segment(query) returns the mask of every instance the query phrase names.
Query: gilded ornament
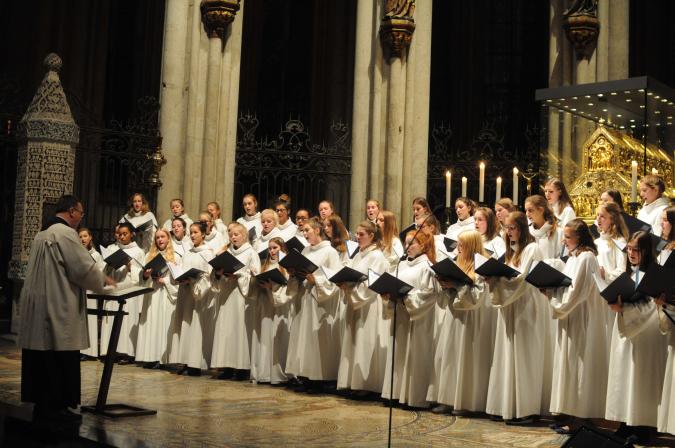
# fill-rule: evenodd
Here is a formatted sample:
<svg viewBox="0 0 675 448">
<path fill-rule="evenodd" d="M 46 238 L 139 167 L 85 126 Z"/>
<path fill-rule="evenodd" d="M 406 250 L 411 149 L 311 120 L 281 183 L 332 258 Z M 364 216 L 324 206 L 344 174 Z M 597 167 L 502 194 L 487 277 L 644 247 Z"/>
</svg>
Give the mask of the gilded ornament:
<svg viewBox="0 0 675 448">
<path fill-rule="evenodd" d="M 234 21 L 236 14 L 240 8 L 240 0 L 202 0 L 200 7 L 203 22 L 205 30 L 209 38 L 220 38 L 224 43 L 229 25 Z"/>
<path fill-rule="evenodd" d="M 599 32 L 600 24 L 597 14 L 597 0 L 576 0 L 568 10 L 563 13 L 563 27 L 568 38 L 574 47 L 578 59 L 589 58 L 595 48 Z"/>
<path fill-rule="evenodd" d="M 399 58 L 403 55 L 403 50 L 409 48 L 415 28 L 415 24 L 413 16 L 415 7 L 415 0 L 387 0 L 385 4 L 385 14 L 382 19 L 379 33 L 382 45 L 387 59 Z"/>
</svg>

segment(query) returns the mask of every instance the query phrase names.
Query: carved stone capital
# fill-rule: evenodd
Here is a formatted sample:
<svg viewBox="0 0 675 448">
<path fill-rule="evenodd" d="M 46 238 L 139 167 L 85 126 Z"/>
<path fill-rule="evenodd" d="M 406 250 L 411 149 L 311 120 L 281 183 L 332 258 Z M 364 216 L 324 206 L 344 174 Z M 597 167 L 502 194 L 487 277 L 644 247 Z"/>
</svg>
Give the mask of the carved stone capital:
<svg viewBox="0 0 675 448">
<path fill-rule="evenodd" d="M 413 17 L 395 17 L 385 16 L 382 20 L 379 33 L 385 56 L 388 60 L 401 57 L 404 49 L 408 49 L 410 45 L 415 28 L 415 23 Z"/>
<path fill-rule="evenodd" d="M 577 59 L 590 58 L 596 45 L 599 33 L 600 23 L 597 14 L 597 0 L 576 0 L 572 6 L 563 15 L 563 27 L 568 38 L 574 47 Z"/>
<path fill-rule="evenodd" d="M 224 43 L 229 25 L 234 21 L 236 14 L 240 8 L 240 0 L 202 0 L 200 7 L 202 17 L 202 21 L 206 32 L 209 38 L 220 38 Z"/>
</svg>

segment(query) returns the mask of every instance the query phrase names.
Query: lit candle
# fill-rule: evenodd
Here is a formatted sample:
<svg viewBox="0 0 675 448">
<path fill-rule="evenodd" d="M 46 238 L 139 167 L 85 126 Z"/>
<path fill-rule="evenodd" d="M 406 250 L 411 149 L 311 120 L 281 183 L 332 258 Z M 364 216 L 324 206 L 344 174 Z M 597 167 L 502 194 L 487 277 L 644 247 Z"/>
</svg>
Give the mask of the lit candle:
<svg viewBox="0 0 675 448">
<path fill-rule="evenodd" d="M 466 197 L 467 195 L 467 179 L 466 177 L 462 177 L 462 197 Z"/>
<path fill-rule="evenodd" d="M 637 172 L 638 164 L 636 161 L 632 161 L 631 166 L 631 202 L 637 202 Z"/>
<path fill-rule="evenodd" d="M 499 201 L 501 198 L 502 179 L 501 177 L 497 177 L 496 182 L 496 197 L 495 202 Z"/>
<path fill-rule="evenodd" d="M 484 192 L 485 170 L 485 165 L 482 161 L 479 166 L 479 196 L 478 200 L 480 204 L 484 202 Z"/>
<path fill-rule="evenodd" d="M 657 168 L 652 168 L 652 175 L 658 175 L 658 171 Z"/>
<path fill-rule="evenodd" d="M 518 205 L 518 175 L 519 171 L 517 167 L 514 167 L 513 172 L 513 198 L 512 198 L 514 205 Z"/>
<path fill-rule="evenodd" d="M 450 170 L 446 171 L 446 186 L 445 205 L 447 209 L 451 206 L 451 182 L 452 176 Z"/>
</svg>

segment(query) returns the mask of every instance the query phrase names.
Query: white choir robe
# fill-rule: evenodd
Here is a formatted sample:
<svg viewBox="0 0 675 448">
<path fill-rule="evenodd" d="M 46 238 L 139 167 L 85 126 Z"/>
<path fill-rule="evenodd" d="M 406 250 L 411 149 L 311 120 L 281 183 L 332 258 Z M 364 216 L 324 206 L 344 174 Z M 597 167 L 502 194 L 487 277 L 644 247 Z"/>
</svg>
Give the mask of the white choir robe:
<svg viewBox="0 0 675 448">
<path fill-rule="evenodd" d="M 669 258 L 673 250 L 669 249 L 664 249 L 658 254 L 657 258 L 657 262 L 663 266 Z"/>
<path fill-rule="evenodd" d="M 394 274 L 401 258 L 405 254 L 403 245 L 398 237 L 393 237 L 392 242 L 392 246 L 391 250 L 386 250 L 382 252 L 389 263 L 389 267 L 387 270 L 387 272 Z"/>
<path fill-rule="evenodd" d="M 221 218 L 216 218 L 218 219 L 215 219 L 213 224 L 215 229 L 223 235 L 223 237 L 228 238 L 228 234 L 227 227 Z"/>
<path fill-rule="evenodd" d="M 133 241 L 127 245 L 116 243 L 110 245 L 107 249 L 123 249 L 133 258 L 129 263 L 129 269 L 126 265 L 115 270 L 109 267 L 105 267 L 105 273 L 114 279 L 117 283 L 118 288 L 126 288 L 138 285 L 139 277 L 145 258 L 145 252 Z M 127 313 L 122 320 L 117 349 L 117 353 L 134 357 L 137 339 L 139 316 L 141 305 L 142 297 L 138 296 L 128 299 L 124 308 Z M 103 316 L 101 331 L 101 344 L 100 355 L 106 355 L 114 319 L 114 316 Z M 112 299 L 104 302 L 104 309 L 110 311 L 117 311 L 118 303 Z"/>
<path fill-rule="evenodd" d="M 604 282 L 608 285 L 616 279 L 626 268 L 626 261 L 627 255 L 612 239 L 608 234 L 601 233 L 600 237 L 594 240 L 598 251 L 597 259 L 599 267 L 602 267 L 605 273 Z M 611 337 L 616 316 L 616 313 L 606 306 L 605 311 L 607 323 L 607 340 L 611 342 Z M 625 248 L 626 241 L 624 237 L 620 237 L 616 240 Z"/>
<path fill-rule="evenodd" d="M 498 234 L 492 240 L 488 241 L 483 241 L 485 249 L 491 251 L 492 258 L 498 259 L 505 254 L 506 250 L 506 244 L 504 239 Z"/>
<path fill-rule="evenodd" d="M 428 407 L 428 402 L 426 398 L 430 380 L 430 371 L 433 365 L 433 347 L 434 309 L 439 296 L 442 292 L 441 287 L 429 265 L 429 261 L 426 255 L 421 255 L 414 259 L 401 262 L 399 269 L 399 278 L 413 287 L 402 302 L 398 301 L 396 316 L 396 335 L 395 354 L 392 350 L 393 328 L 387 348 L 386 372 L 383 386 L 382 397 L 397 399 L 402 404 L 406 404 L 412 407 Z M 391 393 L 391 367 L 392 357 L 395 359 L 393 393 Z M 393 320 L 393 305 L 389 307 L 389 315 Z"/>
<path fill-rule="evenodd" d="M 260 253 L 269 248 L 269 241 L 273 238 L 278 237 L 282 237 L 280 230 L 277 228 L 273 228 L 270 232 L 265 235 L 261 233 L 257 235 L 257 237 L 251 244 L 256 253 Z"/>
<path fill-rule="evenodd" d="M 176 345 L 173 330 L 170 334 L 169 344 L 171 348 L 169 352 L 169 363 L 177 363 L 184 364 L 191 368 L 202 369 L 208 368 L 212 350 L 214 311 L 210 277 L 212 268 L 208 261 L 212 259 L 215 255 L 209 246 L 203 243 L 199 246 L 192 248 L 182 259 L 182 270 L 188 270 L 194 268 L 203 271 L 197 278 L 189 280 L 187 284 L 180 285 L 178 289 L 175 317 L 171 328 L 176 329 L 180 328 Z M 174 346 L 178 353 L 174 356 Z"/>
<path fill-rule="evenodd" d="M 335 323 L 340 289 L 325 277 L 320 268 L 313 273 L 316 282 L 313 286 L 305 280 L 301 281 L 293 276 L 289 281 L 288 294 L 299 296 L 299 310 L 292 321 L 286 368 L 286 373 L 312 380 L 336 380 L 337 377 L 341 342 L 338 337 L 338 329 Z M 331 270 L 338 270 L 342 267 L 338 253 L 327 240 L 306 248 L 301 253 L 318 266 L 324 266 Z"/>
<path fill-rule="evenodd" d="M 550 397 L 553 342 L 551 336 L 549 307 L 547 298 L 524 279 L 535 261 L 541 261 L 542 256 L 536 243 L 531 243 L 522 250 L 520 265 L 508 264 L 522 274 L 512 279 L 498 278 L 491 289 L 493 306 L 498 309 L 496 336 L 487 397 L 486 413 L 500 416 L 506 419 L 520 418 L 545 413 L 549 410 Z"/>
<path fill-rule="evenodd" d="M 450 257 L 450 254 L 448 253 L 444 243 L 445 235 L 437 234 L 439 235 L 434 235 L 435 253 L 436 258 L 436 262 L 439 262 L 445 259 Z M 452 254 L 452 259 L 456 258 L 456 249 Z"/>
<path fill-rule="evenodd" d="M 531 235 L 535 238 L 541 254 L 544 260 L 559 258 L 562 254 L 563 250 L 563 233 L 562 228 L 558 226 L 553 234 L 549 234 L 552 227 L 551 223 L 545 222 L 539 229 L 535 229 L 533 224 L 529 226 Z"/>
<path fill-rule="evenodd" d="M 256 228 L 256 237 L 260 235 L 262 231 L 261 214 L 260 212 L 255 213 L 257 214 L 251 216 L 245 215 L 235 221 L 245 226 L 248 232 L 252 228 Z"/>
<path fill-rule="evenodd" d="M 663 388 L 660 402 L 658 408 L 658 423 L 657 428 L 659 432 L 666 432 L 671 434 L 675 434 L 675 373 L 674 369 L 675 357 L 675 324 L 670 320 L 675 318 L 675 306 L 666 304 L 664 309 L 662 308 L 658 310 L 659 318 L 659 325 L 661 333 L 666 335 L 668 345 L 667 352 L 667 358 L 665 370 Z"/>
<path fill-rule="evenodd" d="M 669 200 L 665 197 L 661 197 L 649 204 L 644 204 L 638 213 L 637 218 L 653 226 L 651 232 L 657 236 L 661 236 L 662 230 L 662 211 L 669 206 Z"/>
<path fill-rule="evenodd" d="M 439 340 L 434 353 L 434 368 L 427 396 L 427 401 L 440 403 L 450 406 L 457 410 L 464 410 L 474 412 L 484 412 L 486 404 L 490 370 L 493 355 L 494 333 L 492 327 L 495 320 L 492 315 L 497 313 L 489 304 L 490 294 L 487 286 L 481 277 L 477 276 L 474 286 L 464 285 L 444 291 L 439 301 L 448 311 L 439 335 Z"/>
<path fill-rule="evenodd" d="M 446 232 L 446 236 L 451 239 L 456 241 L 459 234 L 465 231 L 471 230 L 475 230 L 475 221 L 473 216 L 470 216 L 464 220 L 458 220 L 448 228 Z"/>
<path fill-rule="evenodd" d="M 251 349 L 251 379 L 257 382 L 269 382 L 273 384 L 285 383 L 288 379 L 285 371 L 290 329 L 291 314 L 294 308 L 292 299 L 286 292 L 287 286 L 274 284 L 273 289 L 258 288 L 258 296 L 255 303 L 257 320 L 254 327 Z M 264 271 L 272 270 L 279 267 L 278 262 L 271 262 Z"/>
<path fill-rule="evenodd" d="M 560 204 L 557 202 L 551 206 L 551 207 L 558 221 L 558 227 L 563 228 L 570 221 L 576 218 L 576 214 L 573 208 L 569 205 L 560 210 Z"/>
<path fill-rule="evenodd" d="M 383 318 L 383 308 L 380 296 L 369 288 L 366 280 L 357 284 L 350 284 L 344 293 L 347 306 L 345 316 L 345 330 L 342 338 L 337 387 L 341 389 L 362 390 L 381 393 L 386 365 L 387 348 L 383 343 L 380 333 L 381 327 L 380 322 Z M 372 246 L 356 254 L 349 264 L 351 268 L 368 275 L 369 268 L 378 273 L 386 272 L 389 267 L 389 263 L 380 249 Z"/>
<path fill-rule="evenodd" d="M 205 236 L 204 242 L 212 249 L 214 253 L 218 253 L 222 251 L 225 245 L 229 242 L 229 238 L 225 236 L 218 231 L 214 227 L 209 234 Z"/>
<path fill-rule="evenodd" d="M 186 225 L 185 231 L 187 236 L 188 234 L 189 236 L 189 227 L 193 224 L 193 220 L 186 214 L 185 213 L 179 216 L 179 218 L 181 218 L 185 221 Z M 172 229 L 172 221 L 177 217 L 173 216 L 172 217 L 166 220 L 162 226 L 162 228 L 170 232 Z"/>
<path fill-rule="evenodd" d="M 168 336 L 176 308 L 178 289 L 178 285 L 174 283 L 168 270 L 162 278 L 163 284 L 151 278 L 143 279 L 141 274 L 140 284 L 153 288 L 153 292 L 143 296 L 139 322 L 138 338 L 135 358 L 137 362 L 160 362 L 164 364 L 168 364 Z M 180 257 L 175 256 L 175 262 L 180 265 Z M 159 252 L 166 258 L 165 251 Z"/>
<path fill-rule="evenodd" d="M 277 228 L 278 228 L 281 234 L 281 238 L 285 241 L 289 240 L 296 236 L 298 229 L 297 225 L 293 223 L 293 222 L 290 218 L 283 224 L 278 224 Z"/>
<path fill-rule="evenodd" d="M 244 266 L 236 272 L 232 278 L 224 276 L 217 280 L 213 280 L 213 285 L 216 301 L 216 318 L 213 342 L 213 353 L 210 364 L 211 368 L 230 368 L 242 370 L 248 370 L 251 366 L 251 341 L 253 330 L 256 320 L 254 303 L 258 294 L 254 276 L 260 272 L 260 260 L 258 255 L 249 243 L 245 243 L 238 248 L 229 247 L 228 252 L 239 260 Z"/>
<path fill-rule="evenodd" d="M 89 348 L 80 351 L 82 354 L 93 357 L 98 357 L 99 353 L 98 346 L 98 316 L 94 314 L 87 314 L 88 328 Z M 105 263 L 100 253 L 93 248 L 88 250 L 98 269 L 102 271 L 105 269 Z M 96 299 L 87 298 L 87 309 L 98 309 L 98 300 Z M 91 291 L 87 291 L 89 294 Z"/>
<path fill-rule="evenodd" d="M 173 233 L 171 236 L 172 245 L 174 249 L 174 253 L 180 258 L 184 257 L 186 253 L 192 250 L 193 244 L 189 236 L 187 235 L 180 241 L 174 238 Z"/>
<path fill-rule="evenodd" d="M 347 304 L 344 290 L 338 289 L 337 306 L 334 323 L 333 325 L 337 332 L 338 350 L 338 361 L 339 363 L 340 356 L 339 352 L 341 348 L 342 341 L 346 330 L 346 322 Z M 343 252 L 338 251 L 341 266 L 349 266 L 351 260 L 349 256 L 349 252 L 348 249 Z"/>
<path fill-rule="evenodd" d="M 152 222 L 144 231 L 136 232 L 134 240 L 141 249 L 146 253 L 150 250 L 156 230 L 159 226 L 156 217 L 152 212 L 149 211 L 144 213 L 140 212 L 134 212 L 131 214 L 127 213 L 119 220 L 119 224 L 127 221 L 133 224 L 145 222 L 149 217 Z"/>
<path fill-rule="evenodd" d="M 599 269 L 595 254 L 589 251 L 571 255 L 565 264 L 558 260 L 555 267 L 572 279 L 572 285 L 565 288 L 558 288 L 553 292 L 550 301 L 553 316 L 558 322 L 554 356 L 550 411 L 555 414 L 565 414 L 581 418 L 603 418 L 604 414 L 609 360 L 609 342 L 606 329 L 606 303 L 599 293 L 593 276 L 598 274 Z"/>
<path fill-rule="evenodd" d="M 667 357 L 667 341 L 659 331 L 659 319 L 655 303 L 650 299 L 641 303 L 623 303 L 623 311 L 617 314 L 612 336 L 605 416 L 607 420 L 623 422 L 630 426 L 657 426 L 658 405 L 662 394 L 662 389 Z M 635 272 L 631 275 L 635 281 Z M 644 273 L 640 272 L 640 279 Z"/>
</svg>

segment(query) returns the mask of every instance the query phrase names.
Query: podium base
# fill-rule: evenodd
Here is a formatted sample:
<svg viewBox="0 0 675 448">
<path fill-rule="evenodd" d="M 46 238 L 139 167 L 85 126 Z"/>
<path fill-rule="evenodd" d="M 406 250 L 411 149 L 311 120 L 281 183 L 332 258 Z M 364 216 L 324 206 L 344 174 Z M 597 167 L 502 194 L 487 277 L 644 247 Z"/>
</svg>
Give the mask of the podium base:
<svg viewBox="0 0 675 448">
<path fill-rule="evenodd" d="M 112 418 L 131 417 L 153 415 L 157 414 L 157 410 L 151 410 L 133 406 L 124 404 L 105 404 L 102 410 L 97 409 L 97 406 L 81 406 L 80 408 L 81 412 L 87 412 Z"/>
</svg>

